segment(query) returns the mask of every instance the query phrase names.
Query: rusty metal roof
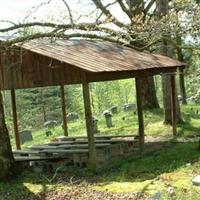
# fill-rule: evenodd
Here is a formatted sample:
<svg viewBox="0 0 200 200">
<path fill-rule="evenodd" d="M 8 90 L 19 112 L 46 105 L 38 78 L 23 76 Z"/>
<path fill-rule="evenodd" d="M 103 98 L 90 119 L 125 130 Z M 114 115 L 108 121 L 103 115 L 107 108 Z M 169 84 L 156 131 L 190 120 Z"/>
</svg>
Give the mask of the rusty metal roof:
<svg viewBox="0 0 200 200">
<path fill-rule="evenodd" d="M 133 71 L 140 70 L 161 68 L 172 67 L 180 67 L 185 65 L 185 64 L 176 60 L 163 56 L 155 54 L 146 53 L 137 51 L 133 49 L 115 44 L 109 42 L 97 41 L 75 40 L 63 40 L 59 39 L 52 41 L 45 39 L 41 39 L 39 40 L 33 40 L 22 44 L 21 47 L 35 53 L 43 55 L 77 67 L 90 72 L 103 72 L 126 71 Z"/>
</svg>

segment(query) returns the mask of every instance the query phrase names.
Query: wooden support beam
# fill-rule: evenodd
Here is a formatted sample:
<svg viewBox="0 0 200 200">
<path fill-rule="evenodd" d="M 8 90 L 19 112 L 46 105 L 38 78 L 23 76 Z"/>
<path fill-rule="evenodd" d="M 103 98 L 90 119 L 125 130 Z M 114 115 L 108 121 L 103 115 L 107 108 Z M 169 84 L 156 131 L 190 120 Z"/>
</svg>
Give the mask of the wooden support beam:
<svg viewBox="0 0 200 200">
<path fill-rule="evenodd" d="M 15 137 L 16 147 L 17 149 L 21 149 L 20 139 L 19 135 L 18 122 L 17 113 L 16 98 L 15 91 L 13 88 L 11 91 L 11 101 L 12 105 L 13 119 L 14 129 Z"/>
<path fill-rule="evenodd" d="M 137 110 L 138 116 L 139 132 L 139 140 L 140 150 L 143 151 L 144 149 L 144 145 L 145 141 L 144 136 L 144 122 L 143 115 L 142 100 L 142 95 L 140 87 L 140 83 L 139 78 L 135 78 L 136 94 Z"/>
<path fill-rule="evenodd" d="M 68 136 L 68 130 L 67 123 L 67 119 L 66 114 L 67 116 L 66 110 L 65 95 L 64 85 L 61 85 L 60 87 L 61 99 L 62 109 L 63 123 L 64 135 L 67 136 Z"/>
<path fill-rule="evenodd" d="M 173 136 L 176 136 L 177 132 L 177 111 L 176 96 L 176 84 L 175 75 L 171 75 L 170 77 L 171 81 L 171 108 L 172 120 Z"/>
<path fill-rule="evenodd" d="M 83 85 L 82 83 L 83 91 L 84 104 L 85 112 L 86 125 L 88 141 L 89 151 L 89 166 L 94 169 L 95 167 L 96 169 L 97 161 L 96 151 L 95 144 L 95 140 L 93 131 L 92 122 L 92 115 L 90 99 L 89 83 L 86 81 L 84 81 Z"/>
</svg>

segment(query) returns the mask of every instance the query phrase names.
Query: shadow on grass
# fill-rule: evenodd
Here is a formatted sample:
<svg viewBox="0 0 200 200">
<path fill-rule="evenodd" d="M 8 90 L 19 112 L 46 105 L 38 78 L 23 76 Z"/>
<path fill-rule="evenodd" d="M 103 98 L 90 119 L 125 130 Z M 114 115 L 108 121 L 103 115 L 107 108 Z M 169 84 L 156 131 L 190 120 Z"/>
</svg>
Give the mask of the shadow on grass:
<svg viewBox="0 0 200 200">
<path fill-rule="evenodd" d="M 40 174 L 34 174 L 26 171 L 26 172 L 23 173 L 18 175 L 11 180 L 5 182 L 1 182 L 0 180 L 0 199 L 13 200 L 44 200 L 45 198 L 45 193 L 46 193 L 48 189 L 47 188 L 48 181 L 44 179 L 42 175 Z"/>
<path fill-rule="evenodd" d="M 156 178 L 163 173 L 167 173 L 172 172 L 183 166 L 186 166 L 187 163 L 191 163 L 197 162 L 200 156 L 200 153 L 198 149 L 198 143 L 193 142 L 191 143 L 177 143 L 156 142 L 149 144 L 147 148 L 151 148 L 157 146 L 158 146 L 157 150 L 151 151 L 142 155 L 138 153 L 134 153 L 133 155 L 130 155 L 125 158 L 119 159 L 109 163 L 105 166 L 97 170 L 95 174 L 91 174 L 86 171 L 81 170 L 77 170 L 75 175 L 87 179 L 88 177 L 95 176 L 99 177 L 101 178 L 97 181 L 106 184 L 114 181 L 121 182 L 133 182 L 137 181 L 137 182 L 149 180 Z M 162 149 L 158 148 L 162 145 Z"/>
<path fill-rule="evenodd" d="M 178 124 L 178 128 L 179 136 L 187 136 L 191 135 L 195 136 L 196 135 L 200 135 L 200 124 L 199 127 L 195 126 L 192 121 L 192 119 L 199 119 L 200 121 L 200 116 L 199 118 L 195 118 L 195 116 L 191 115 L 193 116 L 190 116 L 184 113 L 183 115 L 184 121 L 182 124 Z"/>
</svg>

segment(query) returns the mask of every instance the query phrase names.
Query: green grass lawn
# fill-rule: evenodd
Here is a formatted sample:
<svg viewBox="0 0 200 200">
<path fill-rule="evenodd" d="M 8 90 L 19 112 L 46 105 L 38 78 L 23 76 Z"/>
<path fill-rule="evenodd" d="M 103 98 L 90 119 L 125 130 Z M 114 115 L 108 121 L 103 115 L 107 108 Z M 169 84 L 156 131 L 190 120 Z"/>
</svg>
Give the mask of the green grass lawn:
<svg viewBox="0 0 200 200">
<path fill-rule="evenodd" d="M 67 200 L 71 198 L 67 197 L 69 191 L 79 191 L 79 194 L 70 193 L 72 199 L 82 199 L 81 197 L 83 188 L 87 188 L 87 192 L 92 191 L 99 194 L 106 192 L 109 194 L 134 194 L 136 197 L 131 199 L 146 199 L 150 200 L 157 193 L 161 194 L 161 199 L 172 200 L 170 199 L 185 200 L 200 200 L 200 186 L 194 186 L 191 181 L 196 175 L 200 174 L 200 153 L 198 149 L 198 144 L 194 142 L 179 144 L 171 142 L 168 147 L 163 147 L 163 149 L 144 154 L 145 155 L 134 154 L 119 160 L 116 160 L 99 169 L 95 172 L 88 171 L 87 169 L 82 169 L 68 168 L 66 172 L 61 171 L 57 175 L 48 172 L 40 174 L 40 173 L 35 174 L 27 171 L 16 177 L 12 180 L 7 182 L 0 182 L 0 199 L 15 200 L 35 199 L 39 200 L 52 198 L 45 198 L 51 195 L 63 196 L 64 193 Z M 171 196 L 168 191 L 172 187 L 173 193 Z M 74 183 L 70 180 L 75 180 Z"/>
<path fill-rule="evenodd" d="M 118 135 L 129 134 L 137 134 L 138 126 L 137 115 L 132 112 L 122 112 L 122 110 L 119 114 L 113 115 L 113 128 L 107 128 L 105 122 L 105 118 L 102 116 L 98 116 L 99 121 L 98 122 L 98 127 L 101 135 L 108 134 Z M 180 137 L 193 135 L 200 134 L 200 105 L 187 105 L 181 107 L 182 113 L 183 118 L 185 122 L 182 124 L 178 125 L 178 132 Z M 163 113 L 161 109 L 157 109 L 152 111 L 144 111 L 145 130 L 145 134 L 155 136 L 161 135 L 163 136 L 168 135 L 172 135 L 172 129 L 170 125 L 163 125 Z M 46 137 L 44 129 L 33 131 L 33 141 L 24 143 L 21 148 L 25 148 L 34 144 L 43 144 L 48 142 L 55 137 L 63 135 L 63 131 L 61 125 L 59 125 L 52 130 L 54 136 Z M 68 127 L 69 135 L 86 135 L 85 120 L 79 120 L 77 121 L 68 123 Z M 15 143 L 13 138 L 12 141 L 13 150 L 15 147 Z M 197 114 L 198 109 L 199 113 Z"/>
<path fill-rule="evenodd" d="M 112 162 L 100 168 L 93 172 L 83 169 L 67 168 L 67 171 L 62 171 L 54 174 L 46 172 L 42 174 L 38 173 L 36 174 L 28 171 L 24 172 L 8 182 L 0 182 L 0 199 L 15 200 L 23 200 L 35 199 L 40 200 L 45 199 L 88 199 L 81 196 L 85 192 L 103 195 L 124 194 L 133 194 L 135 198 L 129 199 L 151 199 L 157 196 L 161 199 L 172 200 L 170 199 L 185 200 L 200 200 L 200 186 L 194 186 L 191 181 L 196 175 L 200 174 L 200 153 L 197 142 L 177 143 L 170 141 L 162 149 L 147 153 L 143 155 L 139 154 L 134 154 Z M 102 116 L 99 119 L 99 126 L 100 134 L 137 134 L 137 116 L 130 112 L 126 114 L 122 112 L 113 116 L 113 127 L 109 129 L 105 127 L 105 122 Z M 192 136 L 200 134 L 200 115 L 196 112 L 200 109 L 200 105 L 188 105 L 182 107 L 182 113 L 185 123 L 178 125 L 179 138 Z M 172 134 L 171 126 L 163 124 L 163 117 L 162 110 L 159 109 L 152 112 L 148 111 L 144 112 L 145 128 L 145 134 L 155 136 L 162 135 L 164 136 Z M 85 125 L 83 121 L 68 123 L 70 135 L 86 135 L 85 129 Z M 24 148 L 33 144 L 41 144 L 49 141 L 52 138 L 46 138 L 44 130 L 38 130 L 33 133 L 34 138 L 34 142 L 28 142 L 23 145 Z M 53 137 L 63 134 L 62 128 L 59 126 L 55 128 Z M 168 192 L 169 188 L 173 190 L 173 195 Z M 97 199 L 107 199 L 98 197 Z M 125 116 L 125 120 L 121 119 Z M 128 199 L 127 197 L 122 199 Z"/>
</svg>

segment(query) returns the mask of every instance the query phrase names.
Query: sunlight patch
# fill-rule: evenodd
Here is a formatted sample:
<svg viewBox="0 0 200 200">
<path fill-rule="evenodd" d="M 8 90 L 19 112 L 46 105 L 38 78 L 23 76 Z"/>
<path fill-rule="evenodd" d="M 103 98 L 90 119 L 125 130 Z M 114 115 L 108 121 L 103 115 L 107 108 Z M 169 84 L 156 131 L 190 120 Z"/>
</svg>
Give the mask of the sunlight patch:
<svg viewBox="0 0 200 200">
<path fill-rule="evenodd" d="M 38 194 L 39 193 L 44 192 L 50 187 L 47 185 L 37 184 L 27 183 L 23 183 L 23 184 L 28 190 L 34 194 Z"/>
</svg>

